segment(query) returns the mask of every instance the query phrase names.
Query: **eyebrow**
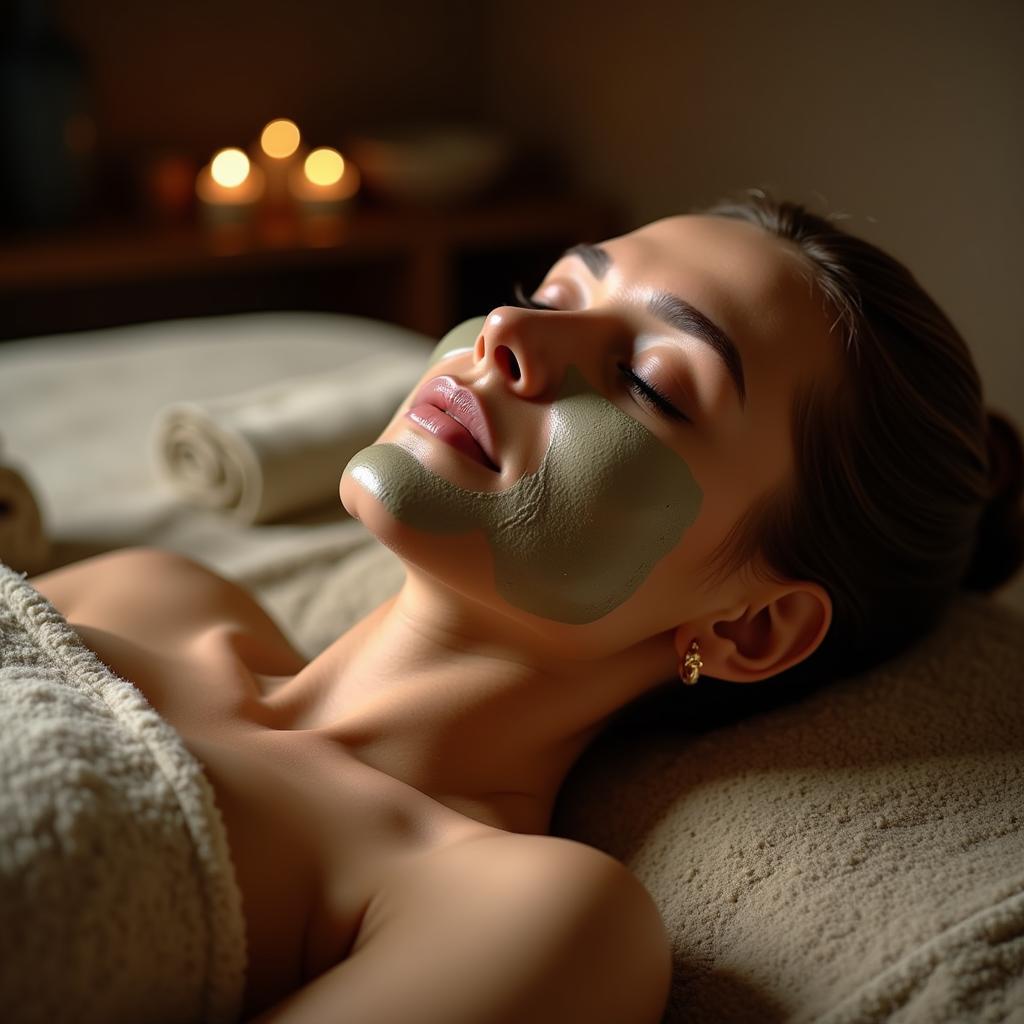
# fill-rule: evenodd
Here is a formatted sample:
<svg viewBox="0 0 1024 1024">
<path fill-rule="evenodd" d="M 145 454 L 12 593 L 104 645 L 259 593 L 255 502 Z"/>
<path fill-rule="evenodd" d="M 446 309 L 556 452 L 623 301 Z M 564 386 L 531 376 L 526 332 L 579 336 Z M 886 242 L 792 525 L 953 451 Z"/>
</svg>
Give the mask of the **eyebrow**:
<svg viewBox="0 0 1024 1024">
<path fill-rule="evenodd" d="M 695 337 L 712 348 L 723 361 L 736 389 L 741 406 L 745 408 L 746 400 L 744 369 L 738 348 L 729 336 L 709 318 L 688 302 L 673 294 L 658 290 L 649 297 L 647 304 L 648 311 L 660 320 L 675 329 Z M 596 279 L 602 279 L 613 262 L 610 254 L 599 246 L 583 243 L 572 246 L 563 253 L 563 257 L 575 256 L 581 259 Z"/>
</svg>

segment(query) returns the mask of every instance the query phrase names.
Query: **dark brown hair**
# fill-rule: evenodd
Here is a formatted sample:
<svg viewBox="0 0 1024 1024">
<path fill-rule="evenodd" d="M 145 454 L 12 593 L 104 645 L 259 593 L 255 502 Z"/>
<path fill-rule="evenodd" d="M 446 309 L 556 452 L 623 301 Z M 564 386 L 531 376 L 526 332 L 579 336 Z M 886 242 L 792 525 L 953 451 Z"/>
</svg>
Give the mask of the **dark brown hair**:
<svg viewBox="0 0 1024 1024">
<path fill-rule="evenodd" d="M 1008 419 L 984 408 L 980 378 L 963 337 L 905 267 L 876 247 L 799 205 L 754 193 L 744 200 L 720 202 L 700 213 L 744 220 L 797 247 L 834 322 L 831 332 L 841 350 L 840 382 L 834 387 L 810 386 L 797 395 L 790 415 L 795 451 L 794 478 L 753 505 L 712 555 L 709 575 L 732 572 L 759 559 L 773 577 L 819 582 L 833 599 L 833 621 L 817 652 L 782 676 L 823 680 L 858 672 L 907 648 L 934 626 L 960 588 L 990 592 L 1015 574 L 1024 559 L 1024 511 L 1021 504 L 1023 461 L 1020 436 Z"/>
</svg>

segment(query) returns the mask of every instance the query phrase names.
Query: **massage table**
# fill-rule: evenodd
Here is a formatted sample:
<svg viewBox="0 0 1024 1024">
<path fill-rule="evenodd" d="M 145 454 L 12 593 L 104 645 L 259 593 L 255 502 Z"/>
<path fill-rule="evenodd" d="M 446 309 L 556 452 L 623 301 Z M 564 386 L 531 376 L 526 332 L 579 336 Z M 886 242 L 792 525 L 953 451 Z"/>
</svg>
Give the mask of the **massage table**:
<svg viewBox="0 0 1024 1024">
<path fill-rule="evenodd" d="M 886 665 L 736 719 L 728 710 L 737 688 L 706 678 L 693 690 L 668 683 L 597 739 L 570 773 L 556 806 L 553 832 L 598 847 L 624 862 L 650 890 L 670 931 L 675 967 L 665 1022 L 931 1022 L 1024 1020 L 1024 591 L 1019 582 L 1000 594 L 959 596 L 931 635 Z M 122 546 L 151 545 L 183 553 L 251 590 L 303 654 L 311 658 L 402 584 L 401 563 L 343 511 L 330 482 L 293 509 L 258 497 L 245 508 L 213 507 L 171 480 L 160 464 L 160 428 L 169 410 L 252 394 L 266 402 L 268 387 L 350 377 L 366 402 L 359 415 L 382 426 L 395 406 L 395 391 L 418 377 L 435 340 L 383 322 L 335 314 L 279 312 L 172 321 L 0 343 L 0 463 L 20 476 L 40 515 L 38 544 L 22 543 L 23 571 L 38 572 Z M 356 448 L 369 442 L 348 422 Z"/>
</svg>

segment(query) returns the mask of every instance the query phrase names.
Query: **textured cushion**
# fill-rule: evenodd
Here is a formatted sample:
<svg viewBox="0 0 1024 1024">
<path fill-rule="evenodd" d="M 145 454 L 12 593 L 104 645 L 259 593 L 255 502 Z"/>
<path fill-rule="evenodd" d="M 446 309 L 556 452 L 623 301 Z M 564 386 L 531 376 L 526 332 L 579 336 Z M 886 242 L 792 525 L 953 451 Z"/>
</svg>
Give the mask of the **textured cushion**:
<svg viewBox="0 0 1024 1024">
<path fill-rule="evenodd" d="M 569 778 L 556 812 L 556 831 L 608 851 L 628 864 L 654 894 L 672 935 L 676 967 L 668 1021 L 1024 1021 L 1024 614 L 979 597 L 962 597 L 939 628 L 915 649 L 871 672 L 822 689 L 795 704 L 696 734 L 682 686 L 670 692 L 675 724 L 616 727 L 590 748 Z"/>
</svg>

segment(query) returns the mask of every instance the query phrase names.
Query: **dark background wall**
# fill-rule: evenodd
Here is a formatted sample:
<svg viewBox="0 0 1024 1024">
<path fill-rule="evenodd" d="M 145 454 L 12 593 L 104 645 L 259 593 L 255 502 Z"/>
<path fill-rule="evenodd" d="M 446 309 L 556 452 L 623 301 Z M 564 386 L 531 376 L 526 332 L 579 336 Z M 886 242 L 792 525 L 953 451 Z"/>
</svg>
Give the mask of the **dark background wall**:
<svg viewBox="0 0 1024 1024">
<path fill-rule="evenodd" d="M 488 108 L 497 119 L 565 153 L 579 180 L 622 197 L 637 224 L 755 185 L 850 217 L 847 226 L 905 261 L 960 327 L 977 354 L 993 402 L 1011 410 L 1024 423 L 1024 328 L 1017 297 L 1024 266 L 1024 8 L 1020 0 L 909 0 L 845 3 L 834 0 L 635 2 L 590 1 L 581 7 L 530 0 L 503 1 L 490 7 L 488 46 L 506 68 L 529 68 L 529 74 L 490 75 Z"/>
<path fill-rule="evenodd" d="M 136 0 L 60 0 L 61 22 L 87 53 L 95 75 L 96 95 L 105 145 L 116 151 L 156 143 L 188 143 L 204 149 L 247 143 L 274 116 L 295 118 L 313 144 L 337 144 L 341 134 L 383 121 L 428 116 L 473 116 L 483 113 L 482 75 L 487 69 L 480 47 L 484 38 L 487 4 L 402 0 L 354 3 L 343 0 L 177 0 L 160 4 Z"/>
<path fill-rule="evenodd" d="M 1024 5 L 1018 0 L 904 0 L 900 2 L 655 0 L 428 2 L 353 3 L 342 0 L 180 0 L 162 4 L 123 0 L 55 0 L 53 8 L 93 69 L 100 149 L 106 159 L 133 159 L 159 145 L 190 148 L 205 159 L 216 146 L 248 143 L 268 118 L 285 114 L 298 120 L 313 144 L 338 144 L 348 132 L 393 120 L 469 118 L 500 126 L 562 168 L 579 187 L 602 193 L 621 207 L 627 227 L 749 187 L 761 187 L 849 217 L 849 226 L 904 258 L 962 329 L 976 352 L 992 401 L 1024 421 L 1024 333 L 1018 299 L 1024 219 Z"/>
</svg>

